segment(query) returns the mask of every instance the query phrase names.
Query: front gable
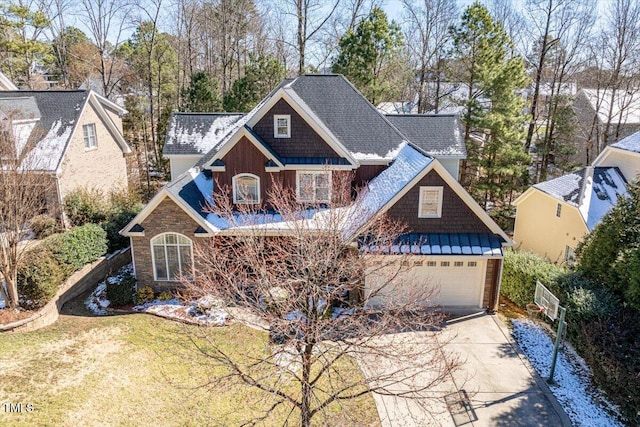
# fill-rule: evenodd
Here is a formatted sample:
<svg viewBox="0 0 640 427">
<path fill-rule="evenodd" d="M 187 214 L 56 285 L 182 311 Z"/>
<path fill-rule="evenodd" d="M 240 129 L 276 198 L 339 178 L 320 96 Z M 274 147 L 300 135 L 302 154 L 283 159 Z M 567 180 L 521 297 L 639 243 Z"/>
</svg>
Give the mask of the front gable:
<svg viewBox="0 0 640 427">
<path fill-rule="evenodd" d="M 449 185 L 436 170 L 432 169 L 397 201 L 388 209 L 387 214 L 392 218 L 404 222 L 408 228 L 408 232 L 419 233 L 494 233 L 472 210 L 468 205 Z M 439 218 L 419 218 L 420 187 L 431 187 L 442 188 L 441 214 Z"/>
<path fill-rule="evenodd" d="M 282 158 L 306 158 L 310 157 L 315 158 L 342 158 L 303 118 L 285 99 L 281 98 L 261 117 L 253 127 L 253 131 Z M 276 138 L 274 135 L 274 116 L 278 115 L 286 116 L 290 117 L 290 138 Z"/>
</svg>

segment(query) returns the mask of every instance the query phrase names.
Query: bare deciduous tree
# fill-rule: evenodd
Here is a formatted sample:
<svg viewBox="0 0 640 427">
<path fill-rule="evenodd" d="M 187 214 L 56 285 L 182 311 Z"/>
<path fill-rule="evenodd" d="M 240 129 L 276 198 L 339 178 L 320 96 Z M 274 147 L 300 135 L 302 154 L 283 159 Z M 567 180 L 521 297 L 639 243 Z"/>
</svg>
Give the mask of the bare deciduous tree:
<svg viewBox="0 0 640 427">
<path fill-rule="evenodd" d="M 437 330 L 442 318 L 429 304 L 433 293 L 432 287 L 416 279 L 411 293 L 406 283 L 398 283 L 399 274 L 408 271 L 407 255 L 389 253 L 402 227 L 384 217 L 369 221 L 370 211 L 357 200 L 353 205 L 350 198 L 350 175 L 333 173 L 332 205 L 297 203 L 295 193 L 274 182 L 265 206 L 279 214 L 278 224 L 268 223 L 271 215 L 244 205 L 232 206 L 228 192 L 216 194 L 214 213 L 220 222 L 234 226 L 233 232 L 222 233 L 209 242 L 195 245 L 196 272 L 193 280 L 183 280 L 184 287 L 194 296 L 213 295 L 225 301 L 231 312 L 254 327 L 269 331 L 270 346 L 265 335 L 265 351 L 261 354 L 252 354 L 241 360 L 226 352 L 218 334 L 200 328 L 193 340 L 204 363 L 213 364 L 226 374 L 207 379 L 203 387 L 211 388 L 232 381 L 260 391 L 273 399 L 262 402 L 261 420 L 285 413 L 288 422 L 308 427 L 312 421 L 342 408 L 340 403 L 363 396 L 370 392 L 413 399 L 419 404 L 433 397 L 434 387 L 445 380 L 457 364 L 457 360 L 445 356 Z M 429 331 L 423 342 L 407 344 L 407 334 L 398 334 L 411 330 Z M 429 380 L 405 388 L 418 374 L 427 375 Z M 358 228 L 359 244 L 344 238 Z M 368 304 L 382 299 L 386 301 L 385 305 Z M 367 369 L 385 363 L 386 369 Z M 396 287 L 404 292 L 393 292 Z"/>
<path fill-rule="evenodd" d="M 0 276 L 4 278 L 5 289 L 0 281 L 0 294 L 9 308 L 17 308 L 19 301 L 17 279 L 18 269 L 24 254 L 29 247 L 29 226 L 32 219 L 46 208 L 45 195 L 51 191 L 52 185 L 46 183 L 51 182 L 48 177 L 31 170 L 37 169 L 36 159 L 31 153 L 30 147 L 27 141 L 16 139 L 15 134 L 20 135 L 20 130 L 13 126 L 10 118 L 5 116 L 0 111 L 0 164 L 2 168 L 0 172 Z M 37 133 L 38 129 L 34 129 L 32 133 Z"/>
<path fill-rule="evenodd" d="M 449 27 L 455 24 L 458 14 L 456 3 L 445 0 L 424 0 L 417 2 L 410 0 L 402 0 L 407 16 L 408 24 L 404 32 L 415 69 L 418 75 L 417 89 L 418 97 L 417 104 L 418 114 L 433 110 L 438 114 L 441 96 L 441 83 L 444 79 L 443 68 L 446 52 L 452 39 Z"/>
</svg>

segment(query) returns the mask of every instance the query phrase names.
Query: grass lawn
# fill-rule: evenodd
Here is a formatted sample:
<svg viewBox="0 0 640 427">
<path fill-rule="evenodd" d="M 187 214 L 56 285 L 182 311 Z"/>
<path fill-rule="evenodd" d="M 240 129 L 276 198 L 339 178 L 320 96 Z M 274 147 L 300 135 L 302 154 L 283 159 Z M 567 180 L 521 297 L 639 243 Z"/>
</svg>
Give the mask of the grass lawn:
<svg viewBox="0 0 640 427">
<path fill-rule="evenodd" d="M 223 388 L 207 389 L 193 387 L 221 374 L 220 369 L 200 364 L 202 358 L 192 358 L 183 345 L 188 345 L 183 325 L 145 314 L 131 314 L 118 316 L 96 317 L 64 315 L 52 326 L 33 333 L 0 335 L 0 425 L 21 426 L 47 425 L 122 426 L 155 425 L 170 426 L 237 425 L 251 415 L 254 408 L 265 408 L 271 397 L 236 384 L 229 384 Z M 368 396 L 344 404 L 348 418 L 341 414 L 340 408 L 331 408 L 325 418 L 317 417 L 317 425 L 349 425 L 378 426 L 379 422 L 373 399 Z M 214 332 L 228 343 L 228 351 L 244 354 L 266 351 L 266 334 L 240 326 L 215 328 Z M 33 404 L 33 412 L 10 413 L 3 404 L 8 403 Z M 263 425 L 282 425 L 286 414 L 280 413 L 265 421 Z"/>
</svg>

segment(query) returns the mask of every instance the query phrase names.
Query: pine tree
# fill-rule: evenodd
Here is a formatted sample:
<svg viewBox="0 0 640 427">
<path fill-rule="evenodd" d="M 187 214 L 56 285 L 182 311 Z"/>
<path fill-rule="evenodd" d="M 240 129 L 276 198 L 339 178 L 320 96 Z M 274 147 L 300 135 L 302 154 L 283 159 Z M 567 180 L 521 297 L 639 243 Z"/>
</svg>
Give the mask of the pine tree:
<svg viewBox="0 0 640 427">
<path fill-rule="evenodd" d="M 391 77 L 395 73 L 388 70 L 399 64 L 399 48 L 403 43 L 399 26 L 394 22 L 389 23 L 386 14 L 376 6 L 367 17 L 361 20 L 355 30 L 349 30 L 339 41 L 339 52 L 332 66 L 333 72 L 342 74 L 353 83 L 372 104 L 376 104 L 386 98 L 391 89 L 390 84 Z"/>
<path fill-rule="evenodd" d="M 216 80 L 211 78 L 203 71 L 199 71 L 191 74 L 190 85 L 183 95 L 185 99 L 184 102 L 183 111 L 192 112 L 214 112 L 220 110 L 221 104 L 217 94 L 217 84 Z"/>
<path fill-rule="evenodd" d="M 491 202 L 499 206 L 510 206 L 513 191 L 524 185 L 529 157 L 524 150 L 522 143 L 526 118 L 523 112 L 523 98 L 516 92 L 528 84 L 523 61 L 519 56 L 512 56 L 512 44 L 501 24 L 495 21 L 484 6 L 476 1 L 465 10 L 459 26 L 451 29 L 454 40 L 454 50 L 459 80 L 466 84 L 468 97 L 465 103 L 464 123 L 465 127 L 464 135 L 467 146 L 468 158 L 463 170 L 462 182 L 487 209 Z"/>
<path fill-rule="evenodd" d="M 276 86 L 285 77 L 285 68 L 279 61 L 272 56 L 268 55 L 255 57 L 250 54 L 250 62 L 245 68 L 245 75 L 241 78 L 236 80 L 229 91 L 224 95 L 223 102 L 224 111 L 243 112 L 248 112 Z"/>
</svg>

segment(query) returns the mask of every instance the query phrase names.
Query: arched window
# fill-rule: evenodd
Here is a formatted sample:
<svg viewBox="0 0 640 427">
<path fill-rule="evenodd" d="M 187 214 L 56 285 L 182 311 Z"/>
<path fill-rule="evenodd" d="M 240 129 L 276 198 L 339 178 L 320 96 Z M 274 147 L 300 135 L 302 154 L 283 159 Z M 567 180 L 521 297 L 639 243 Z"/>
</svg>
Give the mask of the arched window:
<svg viewBox="0 0 640 427">
<path fill-rule="evenodd" d="M 234 176 L 232 180 L 233 186 L 233 202 L 236 204 L 260 204 L 260 186 L 259 177 L 252 174 L 244 174 L 239 174 Z"/>
<path fill-rule="evenodd" d="M 193 264 L 192 247 L 192 241 L 184 235 L 173 233 L 165 233 L 155 237 L 151 241 L 151 245 L 154 274 L 154 279 L 160 281 L 166 281 L 177 280 L 183 272 L 191 277 Z"/>
</svg>

